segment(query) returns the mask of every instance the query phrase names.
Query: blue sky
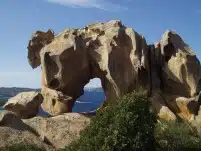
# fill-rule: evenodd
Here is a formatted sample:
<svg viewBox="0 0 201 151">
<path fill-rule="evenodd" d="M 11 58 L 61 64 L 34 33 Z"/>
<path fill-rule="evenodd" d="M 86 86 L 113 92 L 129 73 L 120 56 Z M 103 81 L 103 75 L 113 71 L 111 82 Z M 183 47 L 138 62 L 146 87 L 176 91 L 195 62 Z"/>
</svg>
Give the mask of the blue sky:
<svg viewBox="0 0 201 151">
<path fill-rule="evenodd" d="M 191 46 L 196 53 L 198 57 L 201 56 L 201 1 L 199 0 L 109 0 L 40 0 L 0 0 L 0 86 L 9 87 L 15 86 L 24 87 L 31 87 L 36 88 L 40 87 L 40 68 L 33 70 L 29 65 L 27 59 L 27 45 L 32 33 L 37 30 L 43 30 L 52 29 L 57 33 L 66 28 L 73 27 L 82 27 L 90 23 L 100 21 L 108 21 L 112 19 L 120 19 L 126 26 L 131 27 L 139 33 L 144 35 L 148 43 L 152 43 L 159 40 L 162 34 L 166 29 L 170 29 L 174 30 L 181 35 L 186 42 Z M 100 81 L 94 79 L 89 86 L 100 86 Z"/>
</svg>

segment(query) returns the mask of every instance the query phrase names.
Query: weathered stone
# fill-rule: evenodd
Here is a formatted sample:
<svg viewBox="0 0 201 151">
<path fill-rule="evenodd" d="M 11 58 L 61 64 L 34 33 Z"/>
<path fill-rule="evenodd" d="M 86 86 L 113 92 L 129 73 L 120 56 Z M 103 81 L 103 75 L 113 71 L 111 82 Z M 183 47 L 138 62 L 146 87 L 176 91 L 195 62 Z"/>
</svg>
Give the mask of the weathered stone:
<svg viewBox="0 0 201 151">
<path fill-rule="evenodd" d="M 151 91 L 151 98 L 155 98 L 156 92 L 161 91 L 161 97 L 156 97 L 158 101 L 154 101 L 153 106 L 157 106 L 157 110 L 161 118 L 164 118 L 165 112 L 169 115 L 170 111 L 175 114 L 177 118 L 180 118 L 191 121 L 195 116 L 199 108 L 200 104 L 195 98 L 200 91 L 200 86 L 201 68 L 200 63 L 195 55 L 192 51 L 190 47 L 185 43 L 179 35 L 172 31 L 166 31 L 163 35 L 160 41 L 154 45 L 150 45 L 148 48 L 150 54 L 149 57 L 150 63 L 149 67 L 150 67 L 149 73 L 150 79 L 149 83 Z M 161 114 L 161 109 L 165 108 L 164 114 Z M 170 119 L 167 116 L 166 119 Z"/>
<path fill-rule="evenodd" d="M 48 111 L 51 115 L 57 115 L 63 113 L 70 112 L 72 111 L 72 107 L 71 107 L 73 103 L 73 102 L 72 98 L 65 95 L 61 92 L 51 89 L 47 87 L 43 86 L 41 91 L 43 95 L 44 99 L 42 105 L 42 107 L 44 111 Z M 70 103 L 72 104 L 69 104 Z"/>
<path fill-rule="evenodd" d="M 24 122 L 28 125 L 40 135 L 40 139 L 41 137 L 47 144 L 51 144 L 53 146 L 57 149 L 64 148 L 74 140 L 78 138 L 79 138 L 80 131 L 81 131 L 89 124 L 90 120 L 89 118 L 83 115 L 76 113 L 68 113 L 66 114 L 65 114 L 49 118 L 37 117 L 36 117 L 32 119 L 24 120 Z"/>
<path fill-rule="evenodd" d="M 53 38 L 54 38 L 54 34 L 52 30 L 48 30 L 47 32 L 38 31 L 36 32 L 32 35 L 32 39 L 29 42 L 28 47 L 27 47 L 29 51 L 28 52 L 28 58 L 29 64 L 33 67 L 31 68 L 35 68 L 39 66 L 41 62 L 40 60 L 40 56 L 39 54 L 41 49 L 46 45 L 52 42 Z"/>
<path fill-rule="evenodd" d="M 24 127 L 24 125 L 19 116 L 18 116 L 14 113 L 10 111 L 4 111 L 0 113 L 0 126 L 14 126 L 14 128 L 19 129 L 23 127 Z"/>
<path fill-rule="evenodd" d="M 80 131 L 81 131 L 89 124 L 90 120 L 90 118 L 86 116 L 76 113 L 69 113 L 49 118 L 40 117 L 36 117 L 31 119 L 27 119 L 21 120 L 19 116 L 18 116 L 14 113 L 9 111 L 5 111 L 0 113 L 0 131 L 1 135 L 0 140 L 0 148 L 3 147 L 22 143 L 35 145 L 41 148 L 45 148 L 47 151 L 51 151 L 63 148 L 69 144 L 74 140 L 79 138 Z"/>
<path fill-rule="evenodd" d="M 55 36 L 48 45 L 44 45 L 42 49 L 31 50 L 34 52 L 40 52 L 40 62 L 42 66 L 42 82 L 44 101 L 43 106 L 44 110 L 54 115 L 72 111 L 72 106 L 76 99 L 83 94 L 83 89 L 90 79 L 96 78 L 100 78 L 105 95 L 105 101 L 116 101 L 119 97 L 140 87 L 148 89 L 150 99 L 158 115 L 167 119 L 175 119 L 178 117 L 190 120 L 193 118 L 201 103 L 195 103 L 191 109 L 188 104 L 192 104 L 193 100 L 201 90 L 201 66 L 196 56 L 191 49 L 183 40 L 179 35 L 172 31 L 166 31 L 159 42 L 154 45 L 147 45 L 145 38 L 130 28 L 125 27 L 120 21 L 115 20 L 105 23 L 98 23 L 92 24 L 80 29 L 68 29 Z M 160 92 L 160 96 L 156 96 L 157 92 Z M 43 41 L 38 38 L 38 41 Z M 35 45 L 37 49 L 37 43 Z M 172 98 L 167 98 L 170 97 L 175 96 Z"/>
<path fill-rule="evenodd" d="M 196 116 L 199 109 L 196 108 L 199 106 L 200 106 L 199 103 L 196 98 L 192 98 L 180 97 L 173 95 L 165 95 L 162 93 L 154 93 L 152 97 L 149 98 L 150 102 L 151 100 L 152 105 L 155 110 L 156 116 L 157 114 L 160 119 L 170 120 L 174 120 L 178 118 L 190 121 L 194 120 L 195 116 Z"/>
<path fill-rule="evenodd" d="M 24 122 L 18 116 L 11 112 L 5 111 L 0 113 L 0 135 L 1 133 L 0 142 L 0 148 L 17 144 L 21 144 L 22 143 L 35 145 L 39 147 L 40 148 L 44 148 L 49 151 L 53 151 L 54 149 L 52 146 L 48 145 L 41 141 L 37 135 L 28 125 L 24 124 Z"/>
<path fill-rule="evenodd" d="M 196 98 L 190 98 L 174 96 L 173 94 L 173 96 L 169 95 L 170 96 L 166 96 L 166 99 L 165 97 L 168 106 L 176 115 L 182 119 L 184 119 L 190 121 L 194 119 L 195 118 L 198 102 L 194 99 Z"/>
<path fill-rule="evenodd" d="M 9 99 L 7 103 L 2 107 L 5 109 L 14 112 L 22 118 L 29 118 L 33 117 L 37 115 L 39 111 L 39 108 L 43 100 L 43 98 L 41 94 L 37 92 L 23 92 L 18 94 L 14 97 Z"/>
<path fill-rule="evenodd" d="M 165 93 L 175 94 L 180 96 L 189 97 L 193 97 L 197 95 L 201 90 L 200 88 L 201 84 L 200 78 L 201 76 L 201 68 L 200 63 L 196 56 L 189 46 L 185 43 L 179 35 L 174 32 L 170 31 L 166 31 L 162 38 L 160 42 L 160 48 L 165 60 L 165 64 L 163 68 L 165 74 L 164 79 L 165 87 L 164 85 Z"/>
<path fill-rule="evenodd" d="M 80 96 L 82 95 L 84 86 L 93 78 L 100 78 L 106 96 L 106 100 L 116 101 L 120 96 L 131 91 L 142 84 L 147 84 L 146 79 L 147 76 L 145 68 L 148 65 L 146 56 L 147 48 L 146 42 L 144 38 L 130 28 L 126 28 L 120 21 L 111 21 L 107 23 L 100 23 L 89 25 L 82 29 L 68 29 L 55 37 L 51 43 L 43 47 L 40 53 L 42 68 L 42 80 L 43 86 L 59 91 L 69 98 L 72 98 L 73 102 Z M 68 108 L 67 106 L 65 112 L 62 108 L 62 113 L 71 111 L 72 106 L 71 99 Z M 57 112 L 61 109 L 54 109 L 58 111 L 49 111 L 49 109 L 55 107 L 51 107 L 45 111 L 50 113 Z M 142 76 L 146 77 L 142 80 L 138 78 Z M 45 100 L 47 100 L 46 95 L 44 95 Z"/>
<path fill-rule="evenodd" d="M 197 101 L 198 103 L 196 110 L 196 115 L 195 113 L 196 117 L 195 115 L 194 120 L 189 121 L 194 125 L 192 126 L 196 127 L 197 130 L 200 136 L 201 136 L 201 105 L 200 107 L 201 101 L 201 91 L 199 94 L 195 99 L 196 103 Z"/>
<path fill-rule="evenodd" d="M 155 92 L 152 97 L 149 98 L 150 103 L 151 102 L 153 109 L 153 110 L 157 116 L 161 119 L 168 120 L 168 121 L 171 120 L 176 120 L 177 118 L 173 112 L 168 108 L 163 97 L 160 95 L 163 95 L 158 92 L 157 93 Z"/>
</svg>

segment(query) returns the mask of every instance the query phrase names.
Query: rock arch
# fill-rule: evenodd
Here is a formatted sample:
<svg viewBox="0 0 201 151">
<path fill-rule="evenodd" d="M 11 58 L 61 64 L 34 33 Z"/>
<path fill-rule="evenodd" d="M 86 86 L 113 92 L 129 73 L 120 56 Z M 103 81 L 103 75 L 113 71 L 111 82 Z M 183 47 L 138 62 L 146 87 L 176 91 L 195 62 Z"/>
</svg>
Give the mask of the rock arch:
<svg viewBox="0 0 201 151">
<path fill-rule="evenodd" d="M 79 29 L 67 29 L 61 33 L 55 36 L 51 29 L 47 32 L 37 32 L 33 36 L 29 43 L 28 50 L 28 57 L 30 65 L 35 68 L 41 64 L 42 70 L 42 93 L 44 98 L 43 105 L 43 109 L 51 114 L 55 115 L 72 111 L 72 106 L 76 99 L 83 94 L 83 89 L 90 79 L 97 78 L 101 79 L 102 86 L 107 100 L 113 101 L 117 101 L 119 97 L 140 87 L 148 88 L 153 105 L 159 113 L 163 106 L 169 113 L 173 112 L 170 100 L 181 101 L 176 97 L 195 97 L 200 91 L 200 87 L 201 68 L 200 63 L 195 55 L 187 44 L 183 41 L 179 35 L 171 31 L 166 31 L 161 40 L 156 45 L 147 45 L 145 38 L 130 28 L 125 27 L 119 20 L 113 20 L 106 23 L 95 23 Z"/>
<path fill-rule="evenodd" d="M 51 106 L 53 107 L 47 107 L 45 110 L 53 114 L 59 114 L 62 112 L 70 112 L 72 104 L 77 98 L 83 94 L 83 89 L 90 79 L 96 78 L 100 78 L 105 95 L 107 100 L 115 101 L 122 95 L 136 88 L 140 84 L 137 76 L 140 68 L 143 67 L 146 69 L 146 61 L 143 55 L 147 50 L 147 45 L 145 39 L 130 28 L 126 28 L 121 22 L 116 20 L 105 23 L 100 23 L 89 25 L 82 29 L 68 29 L 56 36 L 52 39 L 48 41 L 42 49 L 36 47 L 37 43 L 31 43 L 34 45 L 29 45 L 29 52 L 36 53 L 34 56 L 40 56 L 40 61 L 29 58 L 30 64 L 33 68 L 37 67 L 34 62 L 41 62 L 42 66 L 42 90 L 44 97 L 44 106 Z M 48 90 L 55 91 L 56 96 L 49 96 Z M 68 96 L 67 101 L 58 95 L 57 92 L 62 93 L 63 96 Z M 56 108 L 61 108 L 61 111 L 56 111 L 53 106 L 56 106 Z M 37 39 L 41 39 L 44 41 L 39 34 Z M 66 108 L 63 107 L 66 102 L 68 107 Z M 34 51 L 34 47 L 39 49 Z M 53 98 L 53 101 L 49 101 Z M 39 42 L 42 43 L 46 42 Z"/>
</svg>

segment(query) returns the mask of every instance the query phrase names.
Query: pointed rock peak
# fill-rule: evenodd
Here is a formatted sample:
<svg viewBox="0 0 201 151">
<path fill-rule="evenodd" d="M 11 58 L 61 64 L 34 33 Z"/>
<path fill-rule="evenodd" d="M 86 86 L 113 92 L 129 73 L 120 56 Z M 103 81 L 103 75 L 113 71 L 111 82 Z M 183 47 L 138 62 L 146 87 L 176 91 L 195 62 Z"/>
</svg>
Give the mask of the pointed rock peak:
<svg viewBox="0 0 201 151">
<path fill-rule="evenodd" d="M 177 50 L 183 54 L 195 55 L 191 48 L 190 48 L 188 44 L 186 44 L 182 38 L 174 31 L 170 30 L 166 30 L 164 34 L 162 36 L 162 40 L 161 38 L 160 43 L 162 51 L 162 52 L 166 51 L 164 49 L 171 46 L 173 49 L 173 46 L 175 50 Z"/>
</svg>

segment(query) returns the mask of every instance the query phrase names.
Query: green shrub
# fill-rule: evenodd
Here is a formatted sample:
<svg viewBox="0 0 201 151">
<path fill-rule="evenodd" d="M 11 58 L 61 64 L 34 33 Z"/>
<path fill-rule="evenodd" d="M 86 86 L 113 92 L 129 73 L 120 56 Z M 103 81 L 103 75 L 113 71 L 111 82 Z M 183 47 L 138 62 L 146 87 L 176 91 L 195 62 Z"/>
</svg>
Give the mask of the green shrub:
<svg viewBox="0 0 201 151">
<path fill-rule="evenodd" d="M 173 122 L 161 121 L 163 122 L 159 122 L 156 126 L 156 131 L 155 137 L 158 145 L 159 145 L 157 150 L 160 151 L 201 151 L 201 138 L 197 135 L 197 131 L 187 122 Z"/>
<path fill-rule="evenodd" d="M 23 144 L 18 144 L 12 145 L 2 148 L 0 148 L 0 151 L 47 151 L 43 148 L 40 148 L 35 145 L 26 144 L 22 143 Z"/>
<path fill-rule="evenodd" d="M 96 117 L 92 119 L 90 124 L 81 134 L 79 139 L 71 143 L 65 150 L 68 151 L 149 151 L 154 150 L 154 125 L 155 119 L 154 115 L 150 111 L 150 105 L 147 99 L 145 92 L 141 91 L 139 92 L 135 92 L 127 95 L 120 99 L 117 103 L 113 104 L 109 104 L 106 108 L 102 109 L 97 113 Z"/>
</svg>

